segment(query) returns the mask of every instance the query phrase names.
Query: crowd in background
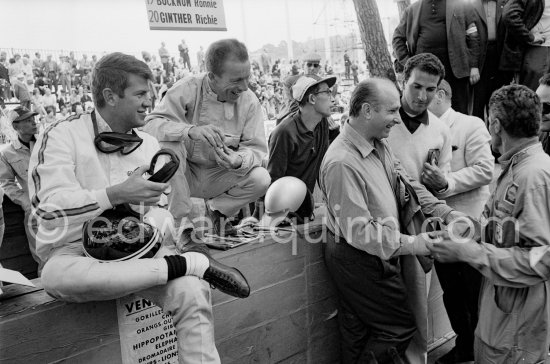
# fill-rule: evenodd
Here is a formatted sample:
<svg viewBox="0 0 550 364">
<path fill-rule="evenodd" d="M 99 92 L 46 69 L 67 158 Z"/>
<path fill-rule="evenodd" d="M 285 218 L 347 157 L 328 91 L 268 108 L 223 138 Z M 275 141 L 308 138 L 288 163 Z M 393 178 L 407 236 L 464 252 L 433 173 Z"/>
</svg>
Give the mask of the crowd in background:
<svg viewBox="0 0 550 364">
<path fill-rule="evenodd" d="M 6 103 L 17 103 L 39 113 L 40 130 L 43 130 L 48 124 L 72 115 L 90 112 L 93 108 L 91 96 L 91 71 L 101 55 L 82 53 L 77 57 L 75 51 L 63 52 L 45 52 L 26 50 L 0 52 L 0 105 L 3 109 Z M 252 71 L 249 86 L 259 99 L 265 120 L 274 119 L 283 111 L 284 98 L 282 81 L 289 76 L 303 74 L 306 67 L 305 62 L 307 55 L 293 60 L 277 59 L 273 60 L 270 54 L 264 49 L 261 55 L 251 62 Z M 141 57 L 153 72 L 155 79 L 151 86 L 153 97 L 153 107 L 176 81 L 193 74 L 205 72 L 205 56 L 203 46 L 197 51 L 195 60 L 191 62 L 188 47 L 183 39 L 178 46 L 178 54 L 172 56 L 163 41 L 157 52 L 141 51 Z M 336 61 L 333 66 L 327 61 L 321 64 L 320 75 L 339 75 L 339 83 L 357 84 L 360 80 L 368 77 L 368 66 L 365 62 L 352 61 L 346 52 L 342 62 Z M 346 105 L 352 87 L 344 87 L 334 96 L 336 105 L 342 110 Z"/>
</svg>

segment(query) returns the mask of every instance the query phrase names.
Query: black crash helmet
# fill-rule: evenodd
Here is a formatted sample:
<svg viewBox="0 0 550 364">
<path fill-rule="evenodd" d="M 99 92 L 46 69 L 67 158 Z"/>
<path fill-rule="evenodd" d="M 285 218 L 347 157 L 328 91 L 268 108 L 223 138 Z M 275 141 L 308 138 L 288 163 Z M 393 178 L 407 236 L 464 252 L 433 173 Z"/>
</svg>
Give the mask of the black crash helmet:
<svg viewBox="0 0 550 364">
<path fill-rule="evenodd" d="M 83 227 L 83 243 L 85 255 L 100 261 L 107 262 L 122 261 L 140 258 L 152 258 L 158 251 L 162 245 L 162 236 L 160 232 L 157 228 L 139 220 L 135 215 L 128 214 L 127 211 L 115 209 L 105 211 L 97 217 L 86 222 Z"/>
</svg>

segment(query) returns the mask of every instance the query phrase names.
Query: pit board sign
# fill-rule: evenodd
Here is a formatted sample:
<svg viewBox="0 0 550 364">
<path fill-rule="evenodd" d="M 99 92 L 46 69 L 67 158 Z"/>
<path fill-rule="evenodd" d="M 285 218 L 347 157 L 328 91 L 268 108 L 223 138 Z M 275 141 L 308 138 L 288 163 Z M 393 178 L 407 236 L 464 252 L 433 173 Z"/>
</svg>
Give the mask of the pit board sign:
<svg viewBox="0 0 550 364">
<path fill-rule="evenodd" d="M 151 30 L 180 30 L 203 31 L 227 31 L 226 24 L 223 0 L 145 0 L 146 4 L 148 21 Z"/>
</svg>

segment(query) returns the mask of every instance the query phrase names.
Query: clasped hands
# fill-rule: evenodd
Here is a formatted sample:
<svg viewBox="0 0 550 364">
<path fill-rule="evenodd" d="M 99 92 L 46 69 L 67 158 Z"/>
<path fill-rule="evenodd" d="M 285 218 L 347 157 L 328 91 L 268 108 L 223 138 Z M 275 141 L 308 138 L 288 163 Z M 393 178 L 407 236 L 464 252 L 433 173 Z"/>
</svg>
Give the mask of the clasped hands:
<svg viewBox="0 0 550 364">
<path fill-rule="evenodd" d="M 209 144 L 214 150 L 217 164 L 222 167 L 228 169 L 237 169 L 241 167 L 243 162 L 242 156 L 238 153 L 230 149 L 225 145 L 224 140 L 225 139 L 224 132 L 218 127 L 214 125 L 204 125 L 202 126 L 194 126 L 189 129 L 188 134 L 191 140 L 200 140 Z"/>
<path fill-rule="evenodd" d="M 452 262 L 465 261 L 468 254 L 478 246 L 478 243 L 481 239 L 481 227 L 479 222 L 464 214 L 457 211 L 452 211 L 445 219 L 446 229 L 422 234 L 415 237 L 418 243 L 419 251 L 423 251 L 427 254 L 416 254 L 419 255 L 432 255 L 438 262 L 448 263 Z"/>
</svg>

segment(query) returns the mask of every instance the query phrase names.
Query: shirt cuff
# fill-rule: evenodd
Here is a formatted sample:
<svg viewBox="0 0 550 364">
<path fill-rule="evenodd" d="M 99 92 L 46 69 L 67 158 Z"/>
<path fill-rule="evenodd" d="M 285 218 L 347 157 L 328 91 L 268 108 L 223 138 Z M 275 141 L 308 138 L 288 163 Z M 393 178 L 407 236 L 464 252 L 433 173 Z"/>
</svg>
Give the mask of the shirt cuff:
<svg viewBox="0 0 550 364">
<path fill-rule="evenodd" d="M 447 216 L 447 215 L 453 211 L 454 211 L 452 208 L 445 204 L 439 204 L 438 206 L 434 208 L 432 215 L 436 217 L 438 217 L 444 220 Z"/>
<path fill-rule="evenodd" d="M 245 175 L 249 171 L 251 163 L 250 159 L 251 159 L 247 153 L 241 152 L 242 153 L 238 153 L 242 159 L 242 163 L 240 167 L 235 169 L 233 171 L 239 175 Z"/>
<path fill-rule="evenodd" d="M 401 247 L 397 250 L 395 255 L 414 255 L 414 252 L 416 247 L 415 240 L 414 236 L 407 235 L 403 234 L 401 234 L 399 240 L 400 246 Z"/>
<path fill-rule="evenodd" d="M 189 130 L 193 127 L 195 127 L 195 125 L 192 125 L 184 124 L 182 132 L 183 139 L 181 140 L 188 140 L 190 139 L 189 134 Z"/>
<path fill-rule="evenodd" d="M 113 207 L 109 199 L 107 194 L 106 189 L 101 189 L 99 190 L 95 190 L 94 193 L 97 202 L 102 210 L 107 210 L 113 208 Z"/>
<path fill-rule="evenodd" d="M 455 186 L 455 182 L 450 178 L 447 178 L 447 187 L 437 191 L 435 191 L 437 196 L 440 197 L 447 197 L 450 195 L 451 191 L 453 191 Z"/>
</svg>

